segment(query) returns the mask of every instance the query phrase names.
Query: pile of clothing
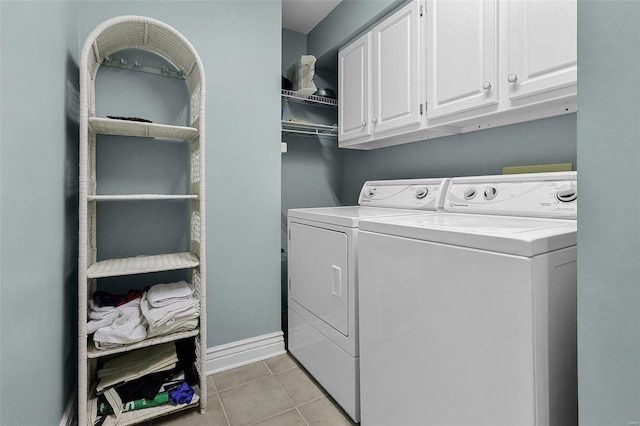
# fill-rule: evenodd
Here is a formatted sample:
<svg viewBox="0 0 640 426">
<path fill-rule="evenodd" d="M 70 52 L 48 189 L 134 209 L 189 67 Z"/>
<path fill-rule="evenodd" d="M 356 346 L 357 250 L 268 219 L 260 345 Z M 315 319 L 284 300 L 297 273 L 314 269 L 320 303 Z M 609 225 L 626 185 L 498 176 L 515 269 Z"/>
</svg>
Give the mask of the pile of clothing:
<svg viewBox="0 0 640 426">
<path fill-rule="evenodd" d="M 99 349 L 109 349 L 138 342 L 149 338 L 172 333 L 192 330 L 197 327 L 200 313 L 200 302 L 194 295 L 194 286 L 184 281 L 180 281 L 175 283 L 159 284 L 140 290 L 131 290 L 125 295 L 116 295 L 101 291 L 96 291 L 89 302 L 88 312 L 87 333 L 92 334 L 95 346 Z"/>
<path fill-rule="evenodd" d="M 142 314 L 140 307 L 143 291 L 131 291 L 126 295 L 120 296 L 97 290 L 89 301 L 87 333 L 94 334 L 94 343 L 98 349 L 108 349 L 141 341 L 147 338 L 146 322 Z"/>
<path fill-rule="evenodd" d="M 143 348 L 106 361 L 97 372 L 98 380 L 91 392 L 88 406 L 90 419 L 93 424 L 100 425 L 109 419 L 108 423 L 117 423 L 121 415 L 130 411 L 153 407 L 164 404 L 180 405 L 194 402 L 195 390 L 191 387 L 196 385 L 198 379 L 192 364 L 195 359 L 193 338 L 182 341 L 172 342 Z"/>
</svg>

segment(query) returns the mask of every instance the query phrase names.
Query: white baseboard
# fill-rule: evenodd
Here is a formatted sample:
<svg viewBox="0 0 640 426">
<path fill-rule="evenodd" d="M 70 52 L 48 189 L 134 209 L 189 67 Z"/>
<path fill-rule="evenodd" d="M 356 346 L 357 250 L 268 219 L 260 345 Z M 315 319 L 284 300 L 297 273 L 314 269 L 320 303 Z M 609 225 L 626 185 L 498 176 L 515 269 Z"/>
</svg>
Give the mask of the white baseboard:
<svg viewBox="0 0 640 426">
<path fill-rule="evenodd" d="M 286 353 L 284 345 L 284 339 L 282 331 L 272 333 L 263 335 L 210 348 L 207 349 L 206 367 L 208 375 L 228 370 L 266 359 Z"/>
<path fill-rule="evenodd" d="M 59 426 L 69 426 L 76 425 L 77 423 L 76 415 L 77 411 L 77 390 L 74 389 L 67 404 L 66 408 L 60 421 Z"/>
</svg>

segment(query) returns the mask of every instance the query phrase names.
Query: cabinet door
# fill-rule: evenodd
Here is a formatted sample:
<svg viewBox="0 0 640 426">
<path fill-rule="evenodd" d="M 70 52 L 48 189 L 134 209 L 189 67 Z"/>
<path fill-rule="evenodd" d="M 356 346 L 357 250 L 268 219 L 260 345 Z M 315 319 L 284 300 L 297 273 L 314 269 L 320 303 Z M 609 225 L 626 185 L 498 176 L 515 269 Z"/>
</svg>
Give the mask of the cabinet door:
<svg viewBox="0 0 640 426">
<path fill-rule="evenodd" d="M 497 104 L 497 13 L 496 0 L 431 0 L 427 6 L 428 45 L 427 50 L 427 115 L 428 119 L 437 118 L 486 106 Z"/>
<path fill-rule="evenodd" d="M 422 58 L 420 54 L 421 42 L 419 38 L 419 1 L 413 1 L 375 27 L 372 31 L 373 37 L 373 103 L 374 107 L 372 120 L 374 124 L 374 133 L 385 132 L 420 123 L 421 119 L 420 112 L 420 78 L 421 70 L 420 63 Z"/>
<path fill-rule="evenodd" d="M 519 0 L 508 2 L 508 68 L 506 78 L 509 83 L 509 98 L 514 101 L 551 90 L 575 85 L 577 81 L 577 0 Z"/>
<path fill-rule="evenodd" d="M 339 115 L 339 140 L 340 144 L 356 139 L 364 138 L 371 135 L 372 124 L 370 118 L 370 97 L 371 87 L 370 68 L 371 34 L 367 34 L 354 42 L 339 52 L 338 57 L 339 79 L 338 83 Z"/>
</svg>

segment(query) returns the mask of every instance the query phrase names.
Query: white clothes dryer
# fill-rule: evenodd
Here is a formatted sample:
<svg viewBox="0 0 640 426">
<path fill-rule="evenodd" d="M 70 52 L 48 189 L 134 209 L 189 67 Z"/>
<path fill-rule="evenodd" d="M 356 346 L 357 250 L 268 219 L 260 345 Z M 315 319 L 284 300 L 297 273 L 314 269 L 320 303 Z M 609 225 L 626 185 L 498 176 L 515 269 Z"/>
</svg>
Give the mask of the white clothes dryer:
<svg viewBox="0 0 640 426">
<path fill-rule="evenodd" d="M 547 425 L 564 426 L 577 424 L 576 310 L 577 194 L 577 176 L 575 172 L 455 178 L 451 179 L 442 214 L 370 219 L 360 222 L 358 240 L 361 390 L 361 419 L 363 425 L 417 425 L 426 426 L 467 425 Z"/>
<path fill-rule="evenodd" d="M 357 229 L 360 221 L 369 218 L 414 215 L 436 210 L 442 207 L 447 179 L 413 179 L 409 180 L 366 181 L 359 195 L 359 206 L 295 209 L 288 210 L 288 350 L 303 365 L 355 422 L 360 421 L 360 402 L 358 326 L 358 277 L 357 264 L 358 240 Z"/>
</svg>

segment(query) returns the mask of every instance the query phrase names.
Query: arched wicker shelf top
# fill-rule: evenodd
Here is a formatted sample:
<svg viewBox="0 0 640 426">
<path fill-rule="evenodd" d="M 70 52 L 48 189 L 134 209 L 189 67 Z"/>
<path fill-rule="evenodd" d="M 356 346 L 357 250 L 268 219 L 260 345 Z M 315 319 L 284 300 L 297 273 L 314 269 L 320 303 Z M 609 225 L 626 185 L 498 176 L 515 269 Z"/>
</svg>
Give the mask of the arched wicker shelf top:
<svg viewBox="0 0 640 426">
<path fill-rule="evenodd" d="M 127 15 L 113 18 L 106 21 L 96 27 L 87 38 L 83 47 L 81 58 L 81 62 L 93 79 L 104 59 L 119 51 L 132 48 L 148 50 L 163 56 L 177 67 L 186 78 L 187 84 L 191 93 L 203 83 L 204 75 L 201 61 L 196 51 L 188 40 L 180 33 L 169 25 L 152 18 L 140 16 Z"/>
</svg>

